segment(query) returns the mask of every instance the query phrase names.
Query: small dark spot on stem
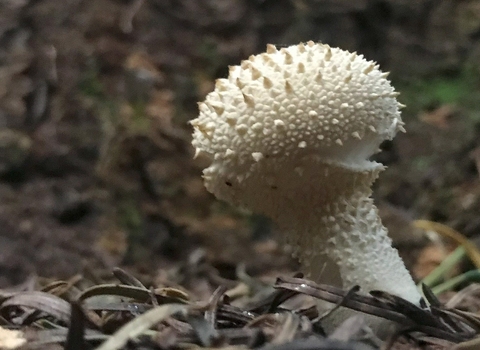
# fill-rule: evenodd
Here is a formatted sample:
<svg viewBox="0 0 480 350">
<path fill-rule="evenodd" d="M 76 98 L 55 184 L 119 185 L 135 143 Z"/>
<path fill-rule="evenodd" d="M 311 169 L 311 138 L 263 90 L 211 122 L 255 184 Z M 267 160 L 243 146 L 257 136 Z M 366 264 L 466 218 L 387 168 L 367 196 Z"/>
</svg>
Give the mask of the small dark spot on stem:
<svg viewBox="0 0 480 350">
<path fill-rule="evenodd" d="M 230 187 L 232 187 L 232 183 L 228 181 L 226 181 L 225 184 Z"/>
</svg>

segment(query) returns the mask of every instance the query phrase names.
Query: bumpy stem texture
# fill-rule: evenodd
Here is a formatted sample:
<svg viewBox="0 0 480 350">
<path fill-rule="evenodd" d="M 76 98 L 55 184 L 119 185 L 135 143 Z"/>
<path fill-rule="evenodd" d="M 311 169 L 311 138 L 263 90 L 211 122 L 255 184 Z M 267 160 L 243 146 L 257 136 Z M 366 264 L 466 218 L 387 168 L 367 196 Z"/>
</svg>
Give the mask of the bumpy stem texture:
<svg viewBox="0 0 480 350">
<path fill-rule="evenodd" d="M 328 283 L 348 288 L 358 284 L 365 293 L 371 290 L 382 290 L 399 296 L 415 304 L 419 304 L 421 297 L 410 275 L 396 249 L 392 247 L 392 243 L 373 203 L 371 185 L 383 168 L 380 164 L 367 163 L 354 167 L 342 165 L 338 163 L 317 163 L 313 157 L 309 162 L 312 170 L 303 172 L 296 181 L 306 185 L 295 189 L 286 190 L 282 200 L 276 199 L 275 205 L 264 208 L 264 212 L 275 220 L 284 231 L 284 239 L 297 248 L 295 254 L 302 262 L 304 271 L 313 279 L 321 283 Z"/>
<path fill-rule="evenodd" d="M 386 229 L 382 224 L 372 198 L 364 196 L 362 192 L 357 192 L 347 200 L 342 199 L 339 204 L 334 205 L 330 215 L 326 216 L 324 221 L 333 221 L 337 224 L 331 225 L 327 224 L 317 227 L 323 233 L 314 239 L 314 246 L 320 246 L 322 237 L 328 236 L 326 247 L 318 258 L 313 260 L 310 265 L 309 270 L 313 277 L 322 283 L 322 269 L 325 275 L 339 273 L 345 289 L 359 284 L 364 292 L 372 290 L 382 290 L 402 297 L 413 303 L 418 305 L 421 297 L 417 290 L 415 285 L 396 249 L 392 247 L 392 243 Z"/>
</svg>

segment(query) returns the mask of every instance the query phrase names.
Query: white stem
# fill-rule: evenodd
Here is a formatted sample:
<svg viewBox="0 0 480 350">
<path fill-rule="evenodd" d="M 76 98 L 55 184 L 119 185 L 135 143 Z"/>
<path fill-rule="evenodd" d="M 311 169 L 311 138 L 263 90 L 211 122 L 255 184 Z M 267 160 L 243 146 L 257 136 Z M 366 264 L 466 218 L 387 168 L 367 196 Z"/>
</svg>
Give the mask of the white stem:
<svg viewBox="0 0 480 350">
<path fill-rule="evenodd" d="M 358 284 L 365 293 L 371 290 L 382 290 L 401 297 L 418 305 L 421 297 L 413 280 L 387 234 L 371 198 L 371 185 L 383 168 L 380 164 L 370 162 L 354 167 L 349 167 L 336 163 L 326 163 L 315 157 L 303 158 L 295 164 L 285 165 L 277 172 L 288 178 L 278 185 L 271 195 L 267 192 L 262 193 L 261 186 L 253 189 L 258 196 L 262 196 L 275 205 L 259 206 L 260 201 L 250 202 L 249 206 L 270 216 L 279 226 L 286 241 L 296 248 L 296 254 L 303 265 L 303 270 L 314 280 L 347 288 Z M 291 169 L 306 169 L 300 173 Z"/>
<path fill-rule="evenodd" d="M 356 193 L 353 197 L 339 205 L 335 206 L 338 211 L 329 218 L 335 217 L 336 225 L 324 225 L 317 228 L 322 232 L 316 239 L 316 246 L 323 237 L 328 236 L 328 245 L 322 252 L 329 259 L 325 259 L 321 256 L 310 265 L 310 272 L 322 283 L 321 269 L 330 279 L 336 274 L 330 272 L 337 271 L 340 275 L 344 288 L 350 288 L 359 284 L 364 292 L 368 292 L 372 290 L 381 290 L 400 296 L 418 306 L 421 297 L 412 279 L 396 249 L 392 247 L 392 242 L 385 228 L 382 224 L 372 198 L 366 197 L 361 193 Z M 327 216 L 326 221 L 330 221 Z"/>
</svg>

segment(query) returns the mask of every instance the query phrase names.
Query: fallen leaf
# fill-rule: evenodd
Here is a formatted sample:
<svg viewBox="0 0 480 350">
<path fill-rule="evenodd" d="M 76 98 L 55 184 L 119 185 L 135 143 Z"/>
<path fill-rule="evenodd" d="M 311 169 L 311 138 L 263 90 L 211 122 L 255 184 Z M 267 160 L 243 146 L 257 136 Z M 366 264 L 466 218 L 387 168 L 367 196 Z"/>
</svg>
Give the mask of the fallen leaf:
<svg viewBox="0 0 480 350">
<path fill-rule="evenodd" d="M 432 244 L 423 248 L 420 253 L 415 264 L 412 269 L 412 272 L 416 279 L 421 280 L 430 274 L 435 268 L 439 266 L 442 261 L 447 257 L 448 253 L 445 248 L 445 247 L 439 244 Z"/>
<path fill-rule="evenodd" d="M 51 294 L 39 291 L 29 291 L 27 292 L 19 292 L 5 301 L 1 305 L 1 309 L 12 307 L 25 307 L 37 310 L 49 315 L 50 315 L 63 322 L 68 323 L 70 319 L 71 308 L 68 302 Z"/>
<path fill-rule="evenodd" d="M 116 332 L 106 341 L 101 346 L 96 349 L 99 350 L 113 350 L 122 348 L 128 341 L 140 335 L 151 327 L 172 315 L 179 313 L 186 313 L 189 306 L 177 304 L 170 304 L 157 307 L 137 317 L 122 327 Z"/>
<path fill-rule="evenodd" d="M 415 227 L 436 232 L 437 233 L 446 238 L 448 238 L 454 241 L 459 245 L 462 245 L 465 249 L 469 258 L 476 267 L 476 268 L 480 268 L 480 252 L 473 242 L 457 231 L 450 227 L 446 225 L 439 223 L 426 220 L 417 220 L 413 222 Z"/>
<path fill-rule="evenodd" d="M 419 118 L 422 121 L 430 125 L 437 127 L 441 129 L 447 129 L 449 126 L 449 118 L 453 115 L 454 111 L 454 106 L 446 104 L 448 105 L 443 105 L 433 110 L 420 113 Z"/>
</svg>

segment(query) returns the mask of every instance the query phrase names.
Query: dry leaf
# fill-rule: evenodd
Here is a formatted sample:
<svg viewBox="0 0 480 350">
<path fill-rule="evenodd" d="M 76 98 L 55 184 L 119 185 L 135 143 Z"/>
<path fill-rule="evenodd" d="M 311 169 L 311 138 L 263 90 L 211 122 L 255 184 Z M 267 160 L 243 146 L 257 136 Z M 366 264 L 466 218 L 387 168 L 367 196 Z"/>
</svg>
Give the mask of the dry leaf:
<svg viewBox="0 0 480 350">
<path fill-rule="evenodd" d="M 449 118 L 453 115 L 454 111 L 454 106 L 450 105 L 443 105 L 431 111 L 425 111 L 420 114 L 419 117 L 420 120 L 430 125 L 437 127 L 441 129 L 447 129 L 449 126 Z"/>
<path fill-rule="evenodd" d="M 460 343 L 456 345 L 451 349 L 453 350 L 475 350 L 480 349 L 480 338 L 476 338 L 471 340 Z"/>
<path fill-rule="evenodd" d="M 174 95 L 172 91 L 164 89 L 162 90 L 156 90 L 152 92 L 150 100 L 148 105 L 146 109 L 147 114 L 156 121 L 161 129 L 167 129 L 171 128 L 171 121 L 174 113 L 173 109 Z"/>
<path fill-rule="evenodd" d="M 135 52 L 128 56 L 125 62 L 125 68 L 128 70 L 133 70 L 137 71 L 141 70 L 145 71 L 149 73 L 153 76 L 159 79 L 163 79 L 162 73 L 158 70 L 156 66 L 146 54 L 142 52 Z"/>
<path fill-rule="evenodd" d="M 412 272 L 416 279 L 421 280 L 430 274 L 435 268 L 439 266 L 442 261 L 448 256 L 448 252 L 442 245 L 438 244 L 429 245 L 422 249 L 412 270 Z"/>
<path fill-rule="evenodd" d="M 462 245 L 465 249 L 468 256 L 474 265 L 478 268 L 480 268 L 480 252 L 473 242 L 459 232 L 448 226 L 443 224 L 426 220 L 417 220 L 413 222 L 415 227 L 435 232 L 439 234 L 445 238 L 452 240 L 459 245 Z"/>
</svg>

